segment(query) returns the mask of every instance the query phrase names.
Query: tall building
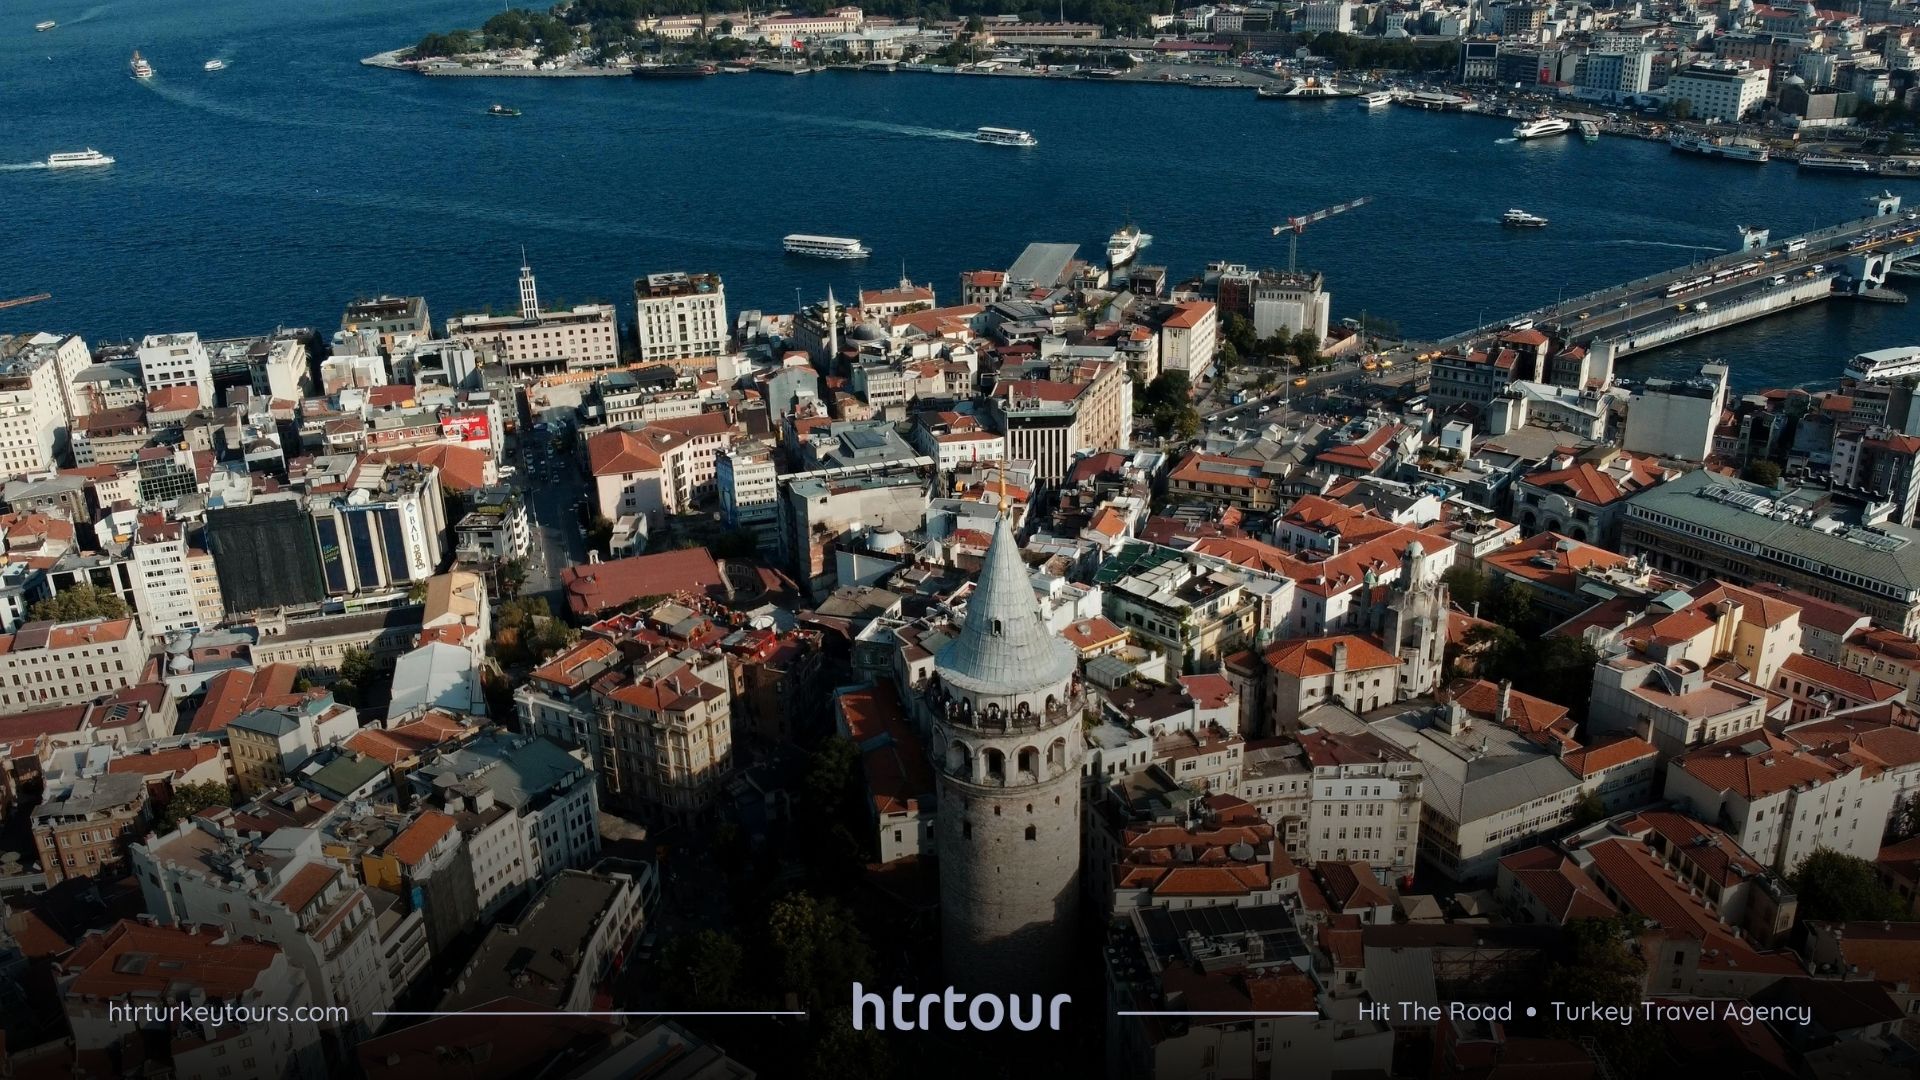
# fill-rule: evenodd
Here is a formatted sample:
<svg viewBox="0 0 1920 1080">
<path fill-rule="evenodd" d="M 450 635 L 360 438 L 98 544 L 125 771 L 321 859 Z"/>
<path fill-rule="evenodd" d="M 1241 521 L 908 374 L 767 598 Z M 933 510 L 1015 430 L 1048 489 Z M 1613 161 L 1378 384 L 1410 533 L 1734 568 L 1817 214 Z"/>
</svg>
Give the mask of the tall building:
<svg viewBox="0 0 1920 1080">
<path fill-rule="evenodd" d="M 192 386 L 198 391 L 200 404 L 209 407 L 215 404 L 211 357 L 197 333 L 189 332 L 179 334 L 147 335 L 136 352 L 142 378 L 148 391 L 180 386 Z"/>
<path fill-rule="evenodd" d="M 319 542 L 320 560 L 329 593 L 370 592 L 422 582 L 439 571 L 446 553 L 447 526 L 438 469 L 397 464 L 361 468 L 351 489 L 336 499 L 313 502 L 309 508 Z"/>
<path fill-rule="evenodd" d="M 1001 429 L 1008 458 L 1034 461 L 1037 477 L 1056 484 L 1065 477 L 1080 450 L 1127 449 L 1130 439 L 1133 385 L 1123 362 L 1115 360 L 1050 363 L 1047 378 L 1019 378 L 1004 370 L 989 399 L 990 414 Z"/>
<path fill-rule="evenodd" d="M 1769 71 L 1763 68 L 1753 68 L 1743 62 L 1723 62 L 1694 64 L 1674 74 L 1667 83 L 1667 97 L 1670 102 L 1686 101 L 1692 117 L 1696 119 L 1718 118 L 1727 121 L 1740 120 L 1764 103 L 1769 85 Z"/>
<path fill-rule="evenodd" d="M 674 272 L 649 275 L 635 282 L 636 313 L 635 328 L 640 360 L 645 362 L 718 356 L 726 351 L 728 326 L 724 285 L 719 275 Z"/>
<path fill-rule="evenodd" d="M 1084 746 L 1080 720 L 1080 685 L 1074 649 L 1046 627 L 1003 506 L 977 587 L 969 599 L 963 630 L 936 654 L 934 672 L 920 694 L 920 704 L 929 714 L 940 811 L 936 823 L 945 965 L 950 978 L 1007 992 L 1060 977 L 1073 941 L 1080 857 L 1080 759 Z"/>
<path fill-rule="evenodd" d="M 617 319 L 613 304 L 582 304 L 565 311 L 540 309 L 534 275 L 523 259 L 519 281 L 519 307 L 513 315 L 474 314 L 451 317 L 446 326 L 447 335 L 502 363 L 516 375 L 609 368 L 618 364 Z"/>
<path fill-rule="evenodd" d="M 13 336 L 0 335 L 0 473 L 15 474 L 57 465 L 72 424 L 69 388 L 74 385 L 75 376 L 90 365 L 90 355 L 83 341 L 75 335 L 40 334 Z"/>
</svg>

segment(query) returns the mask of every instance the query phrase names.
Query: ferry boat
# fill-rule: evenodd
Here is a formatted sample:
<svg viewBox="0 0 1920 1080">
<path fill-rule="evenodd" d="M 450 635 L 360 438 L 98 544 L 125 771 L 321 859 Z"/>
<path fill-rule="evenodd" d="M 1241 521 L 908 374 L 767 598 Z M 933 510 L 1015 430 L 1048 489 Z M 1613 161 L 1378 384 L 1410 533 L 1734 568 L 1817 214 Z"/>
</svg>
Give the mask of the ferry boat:
<svg viewBox="0 0 1920 1080">
<path fill-rule="evenodd" d="M 1669 145 L 1677 151 L 1741 162 L 1764 163 L 1770 159 L 1770 150 L 1764 145 L 1754 140 L 1676 133 L 1669 137 Z"/>
<path fill-rule="evenodd" d="M 1420 90 L 1408 95 L 1393 98 L 1395 104 L 1430 111 L 1454 112 L 1459 111 L 1469 111 L 1477 108 L 1477 103 L 1469 97 L 1427 90 Z"/>
<path fill-rule="evenodd" d="M 53 153 L 47 158 L 45 164 L 48 169 L 59 169 L 104 166 L 113 164 L 115 159 L 92 148 L 79 152 Z"/>
<path fill-rule="evenodd" d="M 1028 131 L 995 127 L 979 127 L 975 133 L 975 141 L 993 145 L 1029 147 L 1037 145 L 1037 139 Z"/>
<path fill-rule="evenodd" d="M 1283 88 L 1261 87 L 1256 92 L 1256 96 L 1261 99 L 1313 100 L 1326 100 L 1356 96 L 1356 91 L 1330 83 L 1322 83 L 1315 77 L 1310 77 L 1294 81 Z"/>
<path fill-rule="evenodd" d="M 490 106 L 487 111 L 489 115 L 500 117 L 518 117 L 522 115 L 521 110 L 497 103 Z"/>
<path fill-rule="evenodd" d="M 1517 124 L 1512 133 L 1516 140 L 1526 140 L 1561 135 L 1570 130 L 1572 125 L 1565 119 L 1554 116 L 1543 116 Z"/>
<path fill-rule="evenodd" d="M 1153 237 L 1143 232 L 1136 225 L 1128 224 L 1110 236 L 1106 249 L 1110 267 L 1116 268 L 1128 263 L 1143 249 L 1151 244 Z"/>
<path fill-rule="evenodd" d="M 716 74 L 719 70 L 716 65 L 709 63 L 676 63 L 670 64 L 644 63 L 635 66 L 632 70 L 632 76 L 639 79 L 693 79 L 702 78 Z"/>
<path fill-rule="evenodd" d="M 1550 222 L 1545 218 L 1516 208 L 1507 210 L 1501 220 L 1502 226 L 1522 228 L 1538 228 L 1547 226 Z"/>
<path fill-rule="evenodd" d="M 1869 351 L 1858 354 L 1848 361 L 1843 373 L 1846 377 L 1862 383 L 1893 380 L 1920 374 L 1920 347 L 1904 346 Z"/>
<path fill-rule="evenodd" d="M 722 64 L 719 68 L 720 73 L 727 74 L 735 74 L 750 73 L 752 70 L 750 66 L 743 64 Z"/>
<path fill-rule="evenodd" d="M 133 78 L 140 80 L 152 78 L 155 73 L 150 63 L 146 61 L 136 49 L 132 54 L 130 62 L 130 73 Z"/>
<path fill-rule="evenodd" d="M 1815 155 L 1801 158 L 1798 163 L 1800 169 L 1818 171 L 1830 171 L 1854 173 L 1868 173 L 1873 171 L 1873 165 L 1865 159 Z"/>
<path fill-rule="evenodd" d="M 57 22 L 53 20 L 45 20 L 35 24 L 34 29 L 38 32 L 47 32 L 57 27 Z"/>
<path fill-rule="evenodd" d="M 787 253 L 801 256 L 832 259 L 859 259 L 868 257 L 872 252 L 857 239 L 803 234 L 790 234 L 783 239 L 783 247 Z"/>
<path fill-rule="evenodd" d="M 206 61 L 203 65 L 203 70 L 207 72 L 216 72 L 225 69 L 226 63 L 220 59 L 217 58 Z"/>
<path fill-rule="evenodd" d="M 1371 109 L 1381 108 L 1391 104 L 1394 98 L 1391 92 L 1385 90 L 1369 92 L 1358 96 L 1358 103 L 1362 108 Z"/>
<path fill-rule="evenodd" d="M 1590 120 L 1583 119 L 1578 122 L 1578 128 L 1582 137 L 1586 141 L 1597 141 L 1600 136 L 1600 129 L 1598 125 Z"/>
</svg>

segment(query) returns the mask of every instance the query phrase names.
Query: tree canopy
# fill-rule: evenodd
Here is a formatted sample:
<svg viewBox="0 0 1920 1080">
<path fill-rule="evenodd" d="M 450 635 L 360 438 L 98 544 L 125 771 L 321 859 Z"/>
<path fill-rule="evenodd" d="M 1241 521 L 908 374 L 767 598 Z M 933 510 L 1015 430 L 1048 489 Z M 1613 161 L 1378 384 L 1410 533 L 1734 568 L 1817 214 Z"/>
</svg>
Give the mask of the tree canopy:
<svg viewBox="0 0 1920 1080">
<path fill-rule="evenodd" d="M 51 620 L 57 622 L 70 622 L 98 618 L 116 619 L 128 617 L 129 611 L 127 604 L 114 592 L 89 584 L 81 584 L 69 588 L 50 598 L 38 601 L 29 608 L 27 615 L 29 621 Z"/>
<path fill-rule="evenodd" d="M 1822 847 L 1808 856 L 1794 869 L 1790 882 L 1799 900 L 1799 917 L 1804 920 L 1825 920 L 1840 921 L 1902 919 L 1907 917 L 1905 906 L 1897 895 L 1880 883 L 1872 862 Z"/>
<path fill-rule="evenodd" d="M 551 609 L 544 597 L 520 597 L 506 602 L 497 609 L 494 620 L 493 651 L 503 664 L 510 667 L 528 665 L 541 660 L 573 643 L 578 637 L 578 631 L 552 615 Z"/>
<path fill-rule="evenodd" d="M 168 800 L 156 812 L 154 818 L 154 832 L 163 834 L 169 832 L 183 820 L 206 808 L 233 805 L 232 790 L 226 785 L 215 780 L 175 785 Z"/>
</svg>

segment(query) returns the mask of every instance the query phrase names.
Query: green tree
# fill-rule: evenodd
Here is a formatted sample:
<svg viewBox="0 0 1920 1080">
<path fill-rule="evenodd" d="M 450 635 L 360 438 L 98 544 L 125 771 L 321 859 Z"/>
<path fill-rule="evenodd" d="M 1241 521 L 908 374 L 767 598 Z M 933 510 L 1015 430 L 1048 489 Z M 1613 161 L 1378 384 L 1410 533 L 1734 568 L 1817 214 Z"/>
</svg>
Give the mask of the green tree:
<svg viewBox="0 0 1920 1080">
<path fill-rule="evenodd" d="M 1667 107 L 1668 115 L 1673 119 L 1679 121 L 1685 121 L 1691 118 L 1693 109 L 1690 100 L 1682 98 L 1671 101 Z"/>
<path fill-rule="evenodd" d="M 855 1030 L 851 1011 L 845 1008 L 835 1008 L 824 1014 L 822 1032 L 808 1056 L 803 1072 L 804 1080 L 846 1080 L 853 1077 L 876 1077 L 897 1075 L 894 1059 L 884 1038 L 875 1030 Z"/>
<path fill-rule="evenodd" d="M 1232 342 L 1228 341 L 1221 344 L 1217 357 L 1217 368 L 1223 374 L 1240 365 L 1241 361 L 1241 354 Z"/>
<path fill-rule="evenodd" d="M 731 935 L 710 928 L 674 936 L 662 951 L 660 969 L 663 988 L 672 1000 L 692 1009 L 724 1009 L 739 1004 L 735 989 L 745 965 L 744 949 Z"/>
<path fill-rule="evenodd" d="M 1486 595 L 1481 617 L 1516 630 L 1531 626 L 1534 617 L 1533 604 L 1529 591 L 1504 579 L 1493 587 Z"/>
<path fill-rule="evenodd" d="M 1607 817 L 1606 805 L 1596 791 L 1585 796 L 1574 808 L 1571 820 L 1576 827 L 1583 827 L 1599 821 Z"/>
<path fill-rule="evenodd" d="M 28 621 L 70 622 L 98 618 L 115 619 L 125 618 L 130 613 L 126 604 L 115 592 L 89 584 L 79 584 L 63 591 L 50 598 L 38 601 L 29 608 L 27 615 Z"/>
<path fill-rule="evenodd" d="M 1451 601 L 1468 611 L 1474 610 L 1474 605 L 1484 603 L 1493 586 L 1487 574 L 1470 563 L 1457 563 L 1444 573 L 1442 579 L 1448 587 Z"/>
<path fill-rule="evenodd" d="M 596 514 L 591 521 L 586 531 L 586 539 L 588 548 L 603 555 L 608 555 L 613 531 L 613 522 L 604 516 Z"/>
<path fill-rule="evenodd" d="M 857 981 L 866 982 L 873 978 L 870 950 L 849 914 L 834 901 L 819 899 L 801 891 L 781 898 L 772 905 L 767 917 L 768 939 L 773 951 L 773 970 L 782 989 L 798 994 L 803 1002 L 843 1000 L 848 986 Z"/>
<path fill-rule="evenodd" d="M 1636 1009 L 1644 996 L 1645 965 L 1634 946 L 1640 923 L 1635 916 L 1621 916 L 1609 919 L 1580 919 L 1565 927 L 1566 956 L 1551 966 L 1543 983 L 1543 999 L 1586 1002 Z M 1618 1076 L 1648 1075 L 1659 1058 L 1663 1040 L 1657 1024 L 1622 1025 L 1611 1021 L 1555 1021 L 1548 1028 L 1557 1038 L 1591 1038 Z"/>
<path fill-rule="evenodd" d="M 1320 338 L 1314 331 L 1303 329 L 1291 337 L 1290 351 L 1301 360 L 1303 365 L 1311 366 L 1319 362 L 1320 356 Z"/>
<path fill-rule="evenodd" d="M 1748 463 L 1744 470 L 1744 477 L 1749 481 L 1771 487 L 1777 485 L 1783 472 L 1777 463 L 1765 459 L 1756 459 Z"/>
<path fill-rule="evenodd" d="M 368 700 L 367 690 L 377 675 L 372 656 L 366 649 L 355 647 L 348 649 L 341 659 L 332 688 L 332 692 L 336 700 L 344 704 L 360 707 Z"/>
<path fill-rule="evenodd" d="M 572 644 L 578 637 L 578 631 L 552 615 L 551 609 L 544 597 L 519 597 L 504 603 L 495 611 L 493 651 L 502 664 L 509 666 L 527 666 L 542 660 Z"/>
<path fill-rule="evenodd" d="M 225 784 L 214 781 L 175 784 L 168 800 L 155 812 L 154 829 L 155 833 L 169 833 L 184 819 L 210 807 L 224 807 L 233 805 L 232 790 Z"/>
<path fill-rule="evenodd" d="M 499 565 L 496 575 L 496 584 L 498 596 L 503 601 L 518 597 L 528 577 L 528 567 L 524 559 L 509 559 Z"/>
<path fill-rule="evenodd" d="M 1800 919 L 1842 921 L 1902 919 L 1907 917 L 1905 906 L 1898 896 L 1880 882 L 1873 864 L 1866 860 L 1821 847 L 1806 857 L 1788 878 L 1799 900 Z"/>
</svg>

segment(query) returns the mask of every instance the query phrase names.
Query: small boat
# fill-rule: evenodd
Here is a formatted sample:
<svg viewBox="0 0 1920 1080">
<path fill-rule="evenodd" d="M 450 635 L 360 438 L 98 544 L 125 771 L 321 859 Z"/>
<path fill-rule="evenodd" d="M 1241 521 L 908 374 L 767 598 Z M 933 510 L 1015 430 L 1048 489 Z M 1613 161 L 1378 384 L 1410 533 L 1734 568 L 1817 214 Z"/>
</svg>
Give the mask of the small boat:
<svg viewBox="0 0 1920 1080">
<path fill-rule="evenodd" d="M 487 110 L 489 115 L 503 117 L 517 117 L 523 115 L 519 109 L 496 103 Z"/>
<path fill-rule="evenodd" d="M 216 72 L 225 69 L 227 65 L 223 60 L 217 58 L 206 61 L 203 65 L 203 70 L 207 72 Z"/>
<path fill-rule="evenodd" d="M 719 72 L 725 74 L 735 74 L 750 73 L 752 69 L 750 66 L 743 64 L 722 64 L 719 68 Z"/>
<path fill-rule="evenodd" d="M 45 164 L 48 169 L 60 169 L 104 166 L 113 164 L 115 159 L 92 148 L 79 152 L 53 153 L 47 158 Z"/>
<path fill-rule="evenodd" d="M 1358 103 L 1362 108 L 1371 109 L 1381 108 L 1391 104 L 1394 99 L 1391 92 L 1382 90 L 1365 93 L 1358 97 Z"/>
<path fill-rule="evenodd" d="M 1572 126 L 1566 119 L 1549 115 L 1522 122 L 1513 129 L 1513 137 L 1518 140 L 1526 140 L 1561 135 L 1571 130 Z"/>
<path fill-rule="evenodd" d="M 1600 128 L 1594 121 L 1582 119 L 1578 123 L 1578 129 L 1583 139 L 1587 141 L 1597 141 L 1600 136 Z"/>
<path fill-rule="evenodd" d="M 34 29 L 38 32 L 47 32 L 57 27 L 57 22 L 53 20 L 45 20 L 35 24 Z"/>
<path fill-rule="evenodd" d="M 1037 145 L 1037 139 L 1028 131 L 995 127 L 979 127 L 975 133 L 975 141 L 992 145 L 1031 147 Z"/>
<path fill-rule="evenodd" d="M 1106 249 L 1110 268 L 1117 268 L 1131 262 L 1141 250 L 1152 244 L 1153 237 L 1143 232 L 1135 225 L 1129 224 L 1112 234 L 1108 241 Z"/>
<path fill-rule="evenodd" d="M 832 259 L 861 259 L 869 256 L 872 252 L 857 239 L 803 234 L 790 234 L 783 239 L 783 247 L 787 253 L 801 256 Z"/>
<path fill-rule="evenodd" d="M 150 79 L 154 76 L 155 72 L 151 64 L 142 57 L 136 48 L 132 54 L 129 67 L 131 76 L 135 79 L 140 80 Z"/>
<path fill-rule="evenodd" d="M 1500 221 L 1503 226 L 1521 228 L 1538 228 L 1547 226 L 1550 222 L 1546 218 L 1532 214 L 1520 209 L 1508 209 Z"/>
</svg>

